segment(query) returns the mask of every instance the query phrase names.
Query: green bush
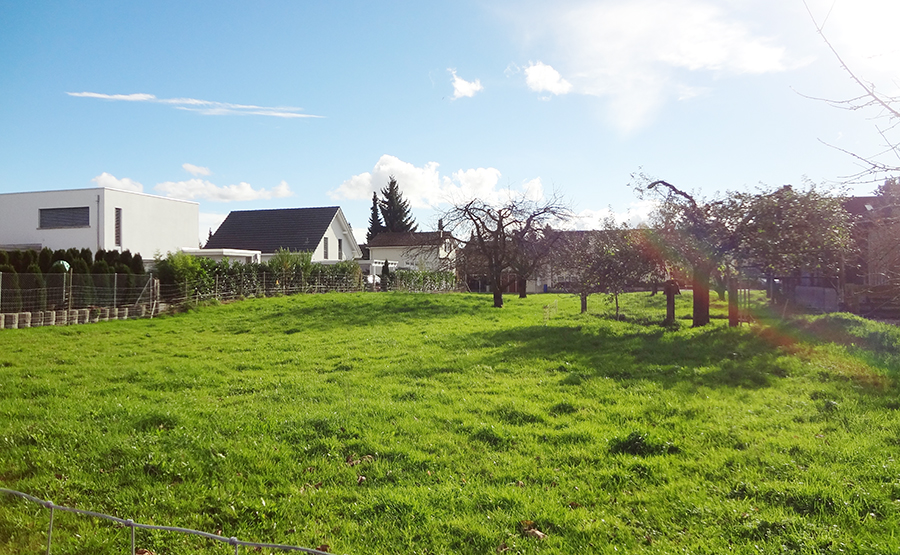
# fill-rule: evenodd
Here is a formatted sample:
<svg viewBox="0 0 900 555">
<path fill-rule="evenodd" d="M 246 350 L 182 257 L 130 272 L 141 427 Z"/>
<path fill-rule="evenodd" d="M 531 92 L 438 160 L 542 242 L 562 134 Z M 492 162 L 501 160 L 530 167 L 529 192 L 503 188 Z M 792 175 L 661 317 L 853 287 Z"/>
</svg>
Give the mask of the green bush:
<svg viewBox="0 0 900 555">
<path fill-rule="evenodd" d="M 47 304 L 47 293 L 46 284 L 41 269 L 37 263 L 33 263 L 26 269 L 26 273 L 22 276 L 22 289 L 29 292 L 29 302 L 25 303 L 28 310 L 34 311 L 37 310 L 41 311 L 46 310 Z"/>
<path fill-rule="evenodd" d="M 392 280 L 392 286 L 395 290 L 414 292 L 424 292 L 451 291 L 455 289 L 456 285 L 456 277 L 453 272 L 445 271 L 411 270 L 407 269 L 398 269 L 394 274 Z"/>
<path fill-rule="evenodd" d="M 19 277 L 14 267 L 10 264 L 2 264 L 0 267 L 0 276 L 3 276 L 0 280 L 0 288 L 2 288 L 2 297 L 0 297 L 0 313 L 20 312 L 22 309 L 22 299 L 19 281 Z"/>
</svg>

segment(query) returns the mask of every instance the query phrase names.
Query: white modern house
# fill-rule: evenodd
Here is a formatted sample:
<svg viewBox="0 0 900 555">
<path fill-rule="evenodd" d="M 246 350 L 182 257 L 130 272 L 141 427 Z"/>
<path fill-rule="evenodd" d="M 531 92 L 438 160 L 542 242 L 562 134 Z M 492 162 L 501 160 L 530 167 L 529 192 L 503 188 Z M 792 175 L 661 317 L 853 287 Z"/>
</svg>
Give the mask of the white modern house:
<svg viewBox="0 0 900 555">
<path fill-rule="evenodd" d="M 310 252 L 313 262 L 328 264 L 361 258 L 362 254 L 350 227 L 339 206 L 326 207 L 232 211 L 209 240 L 201 251 L 184 251 L 195 256 L 227 256 L 227 249 L 244 253 L 258 253 L 262 262 L 268 261 L 277 251 L 282 249 L 294 252 Z"/>
<path fill-rule="evenodd" d="M 398 269 L 424 270 L 433 271 L 444 270 L 451 271 L 455 270 L 456 260 L 456 242 L 449 233 L 442 231 L 428 232 L 380 232 L 368 244 L 369 258 L 373 266 L 373 273 L 379 273 L 382 261 L 388 261 L 391 270 Z"/>
<path fill-rule="evenodd" d="M 175 252 L 198 244 L 199 208 L 198 203 L 109 188 L 80 189 L 0 194 L 0 250 L 49 248 L 53 250 L 73 248 L 88 248 L 95 252 L 99 250 L 128 250 L 150 260 L 157 253 Z"/>
</svg>

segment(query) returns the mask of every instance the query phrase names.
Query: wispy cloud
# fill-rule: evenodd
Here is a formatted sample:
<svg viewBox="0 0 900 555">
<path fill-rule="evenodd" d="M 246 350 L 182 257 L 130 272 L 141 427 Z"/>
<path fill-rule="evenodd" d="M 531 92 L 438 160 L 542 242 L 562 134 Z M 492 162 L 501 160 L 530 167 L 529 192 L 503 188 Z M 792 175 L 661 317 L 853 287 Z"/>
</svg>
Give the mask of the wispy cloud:
<svg viewBox="0 0 900 555">
<path fill-rule="evenodd" d="M 290 197 L 294 194 L 287 183 L 283 181 L 278 185 L 269 190 L 261 188 L 257 189 L 245 182 L 223 186 L 216 185 L 207 180 L 193 179 L 184 181 L 159 183 L 153 189 L 167 197 L 185 200 L 195 200 L 199 199 L 219 202 L 248 201 Z"/>
<path fill-rule="evenodd" d="M 188 163 L 181 165 L 187 172 L 195 176 L 207 176 L 211 175 L 210 168 L 198 166 Z"/>
<path fill-rule="evenodd" d="M 453 98 L 456 99 L 464 97 L 473 97 L 478 92 L 482 91 L 483 89 L 479 79 L 475 79 L 475 81 L 467 81 L 457 75 L 456 70 L 452 68 L 448 70 L 453 77 L 453 85 L 454 91 Z"/>
<path fill-rule="evenodd" d="M 591 2 L 563 2 L 550 8 L 508 12 L 510 18 L 522 24 L 522 36 L 530 46 L 553 58 L 552 67 L 538 62 L 525 69 L 528 87 L 558 94 L 569 92 L 596 96 L 606 100 L 610 121 L 625 132 L 647 126 L 667 102 L 691 97 L 704 88 L 696 84 L 724 75 L 761 74 L 784 71 L 802 63 L 790 59 L 784 46 L 775 39 L 759 33 L 739 10 L 742 3 L 705 0 L 598 0 Z"/>
<path fill-rule="evenodd" d="M 143 184 L 128 178 L 119 179 L 112 175 L 104 171 L 102 174 L 90 180 L 95 183 L 100 187 L 117 189 L 126 191 L 141 192 L 143 191 Z"/>
<path fill-rule="evenodd" d="M 197 112 L 206 115 L 253 115 L 284 118 L 322 118 L 322 116 L 300 113 L 303 109 L 295 107 L 270 107 L 229 103 L 188 98 L 158 98 L 154 95 L 145 93 L 125 94 L 109 94 L 90 92 L 66 92 L 69 96 L 81 98 L 88 98 L 112 101 L 139 102 L 147 102 L 168 105 L 178 109 Z"/>
<path fill-rule="evenodd" d="M 520 184 L 515 192 L 507 187 L 498 187 L 502 173 L 496 168 L 480 168 L 460 169 L 448 175 L 440 175 L 438 162 L 428 162 L 422 168 L 393 156 L 385 154 L 380 158 L 371 172 L 366 172 L 352 176 L 335 189 L 327 193 L 332 199 L 370 200 L 373 192 L 381 191 L 392 175 L 397 180 L 405 199 L 409 201 L 413 208 L 433 208 L 439 205 L 478 198 L 493 203 L 505 200 L 510 193 L 523 193 L 531 200 L 540 200 L 543 196 L 543 185 L 539 177 Z"/>
</svg>

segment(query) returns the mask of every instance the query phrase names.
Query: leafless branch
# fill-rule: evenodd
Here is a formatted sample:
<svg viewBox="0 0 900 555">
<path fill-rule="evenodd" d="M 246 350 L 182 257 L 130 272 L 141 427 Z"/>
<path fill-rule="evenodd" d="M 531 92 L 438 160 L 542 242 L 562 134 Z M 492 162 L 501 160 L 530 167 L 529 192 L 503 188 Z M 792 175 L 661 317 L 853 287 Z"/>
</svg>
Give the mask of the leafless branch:
<svg viewBox="0 0 900 555">
<path fill-rule="evenodd" d="M 900 159 L 899 143 L 889 140 L 885 132 L 893 129 L 900 124 L 900 97 L 886 95 L 877 91 L 875 84 L 862 79 L 846 62 L 824 33 L 824 27 L 831 12 L 830 8 L 824 20 L 819 24 L 806 1 L 804 0 L 804 6 L 818 34 L 844 70 L 855 84 L 862 89 L 863 93 L 853 98 L 838 100 L 816 97 L 798 93 L 804 97 L 824 102 L 833 107 L 853 111 L 864 109 L 875 109 L 880 112 L 872 119 L 886 118 L 893 123 L 885 128 L 876 127 L 880 136 L 885 140 L 886 151 L 872 156 L 862 156 L 823 142 L 829 146 L 850 155 L 867 166 L 864 170 L 856 174 L 843 178 L 858 182 L 862 179 L 872 177 L 864 182 L 877 182 L 885 174 L 900 172 L 900 166 L 879 162 L 877 157 L 892 153 Z"/>
</svg>

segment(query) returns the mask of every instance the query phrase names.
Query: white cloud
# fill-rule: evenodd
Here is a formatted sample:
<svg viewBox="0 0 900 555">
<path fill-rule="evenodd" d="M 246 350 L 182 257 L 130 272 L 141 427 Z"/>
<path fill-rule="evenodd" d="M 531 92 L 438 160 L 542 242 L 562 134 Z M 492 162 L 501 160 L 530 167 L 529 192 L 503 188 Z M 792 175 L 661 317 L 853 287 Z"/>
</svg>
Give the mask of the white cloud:
<svg viewBox="0 0 900 555">
<path fill-rule="evenodd" d="M 539 177 L 522 184 L 520 191 L 509 188 L 498 188 L 501 172 L 495 168 L 481 168 L 461 169 L 443 177 L 438 170 L 439 166 L 438 162 L 428 162 L 421 168 L 390 155 L 383 155 L 378 161 L 372 171 L 354 175 L 328 194 L 332 199 L 370 200 L 373 192 L 380 192 L 392 175 L 396 178 L 404 197 L 413 208 L 433 208 L 441 204 L 454 203 L 476 198 L 492 203 L 500 202 L 512 194 L 523 192 L 530 200 L 540 200 L 543 196 L 543 187 Z"/>
<path fill-rule="evenodd" d="M 243 182 L 236 185 L 218 186 L 206 180 L 196 179 L 176 182 L 165 182 L 157 184 L 154 189 L 168 197 L 186 200 L 202 199 L 217 202 L 248 201 L 290 197 L 293 193 L 287 183 L 283 181 L 278 185 L 270 190 L 262 189 L 254 189 L 250 184 Z"/>
<path fill-rule="evenodd" d="M 454 93 L 453 98 L 456 99 L 464 97 L 473 97 L 478 92 L 482 91 L 483 87 L 478 79 L 472 82 L 467 81 L 458 76 L 455 69 L 447 69 L 453 75 L 453 81 Z"/>
<path fill-rule="evenodd" d="M 348 199 L 355 200 L 370 199 L 373 192 L 377 192 L 387 185 L 390 176 L 394 176 L 398 182 L 405 199 L 409 201 L 413 208 L 426 208 L 438 203 L 441 197 L 440 182 L 438 171 L 438 162 L 429 162 L 422 167 L 417 167 L 410 163 L 401 161 L 398 157 L 385 154 L 377 162 L 371 172 L 366 172 L 353 176 L 344 182 L 336 189 L 328 193 L 332 199 Z"/>
<path fill-rule="evenodd" d="M 593 229 L 603 229 L 610 220 L 617 225 L 627 224 L 632 227 L 649 224 L 651 214 L 657 206 L 657 202 L 650 200 L 642 200 L 631 203 L 629 208 L 624 212 L 615 212 L 610 208 L 596 210 L 590 209 L 585 209 L 575 213 L 573 217 L 561 226 L 566 229 L 588 230 Z"/>
<path fill-rule="evenodd" d="M 789 60 L 785 48 L 771 38 L 758 34 L 744 15 L 736 11 L 742 8 L 742 2 L 720 2 L 709 0 L 602 0 L 591 2 L 555 4 L 553 9 L 531 10 L 528 15 L 516 14 L 513 18 L 524 18 L 526 40 L 536 43 L 549 37 L 549 45 L 538 43 L 554 56 L 554 67 L 534 63 L 526 70 L 528 86 L 556 94 L 570 92 L 596 96 L 606 100 L 610 119 L 620 130 L 631 131 L 647 125 L 667 101 L 679 98 L 690 98 L 694 91 L 703 90 L 692 81 L 725 75 L 758 74 L 784 71 L 799 63 Z M 563 80 L 556 68 L 563 69 L 568 80 Z"/>
<path fill-rule="evenodd" d="M 531 90 L 538 92 L 549 92 L 555 95 L 566 94 L 572 90 L 572 84 L 565 80 L 553 67 L 539 62 L 529 64 L 524 70 L 526 77 L 526 83 Z"/>
<path fill-rule="evenodd" d="M 89 98 L 115 101 L 146 102 L 170 105 L 178 109 L 197 112 L 206 115 L 255 115 L 285 118 L 321 118 L 321 116 L 300 113 L 303 109 L 295 107 L 269 107 L 229 103 L 188 98 L 180 98 L 162 99 L 150 94 L 143 93 L 127 94 L 109 94 L 89 92 L 66 92 L 70 97 Z"/>
<path fill-rule="evenodd" d="M 189 163 L 182 164 L 182 166 L 187 172 L 195 176 L 208 176 L 212 174 L 209 168 L 197 166 Z"/>
<path fill-rule="evenodd" d="M 92 179 L 91 181 L 97 183 L 98 187 L 110 188 L 135 192 L 143 192 L 143 184 L 128 178 L 119 179 L 112 175 L 104 171 L 102 174 Z"/>
</svg>

